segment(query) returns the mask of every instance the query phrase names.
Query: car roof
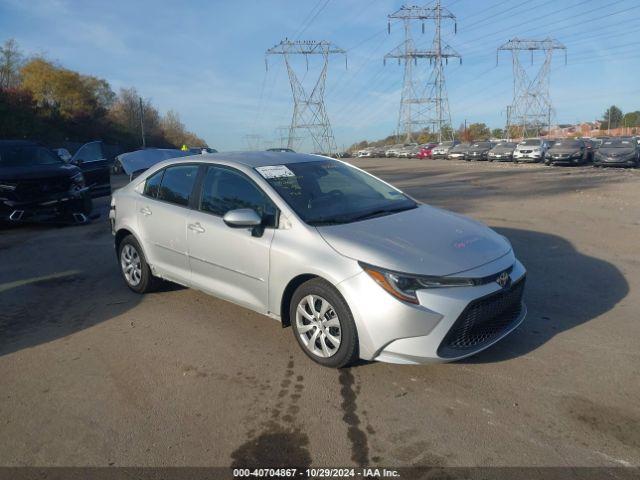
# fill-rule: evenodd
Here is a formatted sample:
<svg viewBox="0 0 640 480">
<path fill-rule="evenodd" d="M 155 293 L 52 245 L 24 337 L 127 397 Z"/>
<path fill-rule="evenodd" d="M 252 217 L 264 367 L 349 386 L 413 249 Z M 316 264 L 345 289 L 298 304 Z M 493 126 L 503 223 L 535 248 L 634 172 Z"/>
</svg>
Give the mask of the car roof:
<svg viewBox="0 0 640 480">
<path fill-rule="evenodd" d="M 193 161 L 214 163 L 221 160 L 227 162 L 241 164 L 252 168 L 263 166 L 310 162 L 330 158 L 322 156 L 309 154 L 286 152 L 260 151 L 251 151 L 247 152 L 238 152 L 218 153 L 198 155 L 197 158 L 191 157 L 183 157 L 179 159 L 186 162 Z"/>
</svg>

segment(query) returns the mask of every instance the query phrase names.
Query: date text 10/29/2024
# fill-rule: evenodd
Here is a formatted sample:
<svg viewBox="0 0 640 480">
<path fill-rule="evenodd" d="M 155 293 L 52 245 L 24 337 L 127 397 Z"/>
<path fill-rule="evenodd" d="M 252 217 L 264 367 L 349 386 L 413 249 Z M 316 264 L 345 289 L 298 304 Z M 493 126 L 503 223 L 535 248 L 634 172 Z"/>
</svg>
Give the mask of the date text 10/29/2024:
<svg viewBox="0 0 640 480">
<path fill-rule="evenodd" d="M 307 468 L 303 469 L 291 468 L 256 468 L 248 469 L 238 468 L 233 470 L 233 478 L 283 478 L 287 477 L 292 478 L 298 477 L 307 478 L 399 478 L 400 474 L 397 470 L 382 468 Z"/>
</svg>

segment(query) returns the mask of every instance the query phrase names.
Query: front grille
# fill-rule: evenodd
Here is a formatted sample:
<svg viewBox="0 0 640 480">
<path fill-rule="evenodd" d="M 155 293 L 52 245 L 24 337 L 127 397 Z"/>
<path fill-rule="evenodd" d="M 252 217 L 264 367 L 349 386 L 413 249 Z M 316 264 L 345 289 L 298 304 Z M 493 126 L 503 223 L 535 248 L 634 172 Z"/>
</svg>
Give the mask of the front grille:
<svg viewBox="0 0 640 480">
<path fill-rule="evenodd" d="M 522 298 L 524 290 L 524 278 L 509 288 L 471 302 L 456 321 L 441 343 L 438 349 L 438 355 L 443 358 L 454 358 L 479 349 L 483 346 L 489 344 L 507 330 L 519 316 L 522 310 Z"/>
<path fill-rule="evenodd" d="M 70 180 L 67 178 L 58 178 L 54 179 L 44 179 L 28 181 L 21 181 L 17 186 L 15 193 L 17 198 L 21 201 L 27 201 L 36 200 L 48 197 L 51 195 L 67 192 L 70 187 Z"/>
<path fill-rule="evenodd" d="M 527 154 L 532 153 L 532 150 L 520 150 L 520 153 Z"/>
</svg>

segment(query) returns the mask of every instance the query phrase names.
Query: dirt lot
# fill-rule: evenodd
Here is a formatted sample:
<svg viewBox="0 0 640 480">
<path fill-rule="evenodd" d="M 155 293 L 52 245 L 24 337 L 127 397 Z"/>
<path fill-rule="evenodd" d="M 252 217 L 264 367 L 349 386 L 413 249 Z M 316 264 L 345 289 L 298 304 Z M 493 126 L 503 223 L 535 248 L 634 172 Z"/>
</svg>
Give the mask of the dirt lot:
<svg viewBox="0 0 640 480">
<path fill-rule="evenodd" d="M 640 466 L 640 171 L 387 159 L 368 159 L 353 162 L 393 183 L 420 200 L 479 218 L 511 239 L 517 254 L 528 269 L 528 319 L 515 333 L 491 349 L 465 362 L 445 365 L 403 366 L 371 363 L 336 372 L 312 364 L 297 347 L 291 332 L 272 320 L 192 290 L 172 286 L 143 298 L 130 293 L 120 278 L 105 217 L 89 226 L 58 228 L 14 228 L 0 235 L 0 465 L 204 465 L 393 466 L 421 465 Z"/>
</svg>

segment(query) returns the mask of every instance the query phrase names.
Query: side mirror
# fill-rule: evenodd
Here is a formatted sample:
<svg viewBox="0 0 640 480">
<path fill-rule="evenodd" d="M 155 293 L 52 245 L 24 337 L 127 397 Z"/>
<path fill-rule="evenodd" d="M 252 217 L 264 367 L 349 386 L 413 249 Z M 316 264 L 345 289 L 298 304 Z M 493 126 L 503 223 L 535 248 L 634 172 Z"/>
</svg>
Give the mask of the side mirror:
<svg viewBox="0 0 640 480">
<path fill-rule="evenodd" d="M 262 218 L 252 209 L 245 208 L 243 209 L 237 209 L 228 211 L 223 217 L 225 224 L 233 228 L 244 228 L 257 227 L 262 224 Z"/>
</svg>

